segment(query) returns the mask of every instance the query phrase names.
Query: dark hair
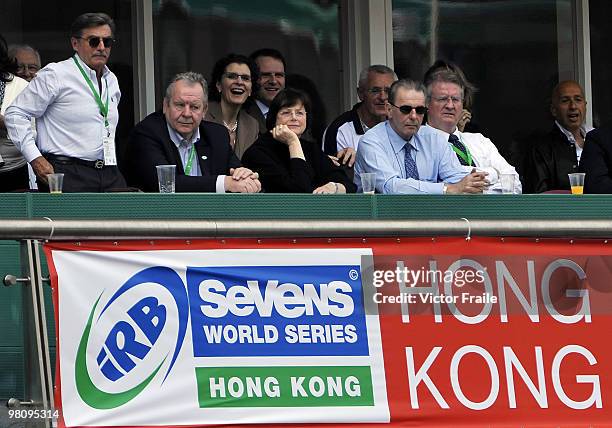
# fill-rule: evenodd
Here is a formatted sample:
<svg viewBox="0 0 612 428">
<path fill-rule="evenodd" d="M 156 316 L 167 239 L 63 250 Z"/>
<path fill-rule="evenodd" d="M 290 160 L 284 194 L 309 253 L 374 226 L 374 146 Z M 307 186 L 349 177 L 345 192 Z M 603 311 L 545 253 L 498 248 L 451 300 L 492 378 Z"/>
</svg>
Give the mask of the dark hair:
<svg viewBox="0 0 612 428">
<path fill-rule="evenodd" d="M 220 82 L 227 67 L 232 63 L 243 64 L 247 65 L 250 69 L 252 86 L 252 93 L 256 92 L 257 88 L 257 83 L 259 72 L 257 65 L 252 60 L 245 56 L 240 54 L 230 53 L 230 54 L 218 60 L 214 65 L 209 82 L 209 88 L 208 95 L 210 100 L 216 101 L 220 101 L 220 94 L 215 85 Z"/>
<path fill-rule="evenodd" d="M 96 27 L 104 25 L 108 25 L 110 27 L 113 37 L 115 33 L 115 25 L 113 19 L 108 15 L 104 13 L 98 12 L 100 13 L 86 13 L 81 15 L 75 19 L 71 26 L 70 33 L 70 37 L 78 38 L 82 36 L 82 31 L 87 28 Z"/>
<path fill-rule="evenodd" d="M 468 81 L 465 75 L 459 66 L 451 62 L 447 62 L 442 60 L 437 60 L 426 72 L 423 80 L 428 92 L 430 92 L 430 86 L 435 81 L 440 81 L 440 72 L 445 71 L 451 72 L 455 74 L 459 82 L 458 85 L 462 87 L 464 93 L 463 96 L 463 104 L 466 109 L 471 109 L 474 100 L 474 96 L 478 89 L 475 85 Z M 457 82 L 451 81 L 452 84 Z"/>
<path fill-rule="evenodd" d="M 286 62 L 284 57 L 281 52 L 275 49 L 271 48 L 262 48 L 250 53 L 249 57 L 252 61 L 256 62 L 257 58 L 262 57 L 271 57 L 281 61 L 286 72 Z"/>
<path fill-rule="evenodd" d="M 278 92 L 278 93 L 271 102 L 266 119 L 266 129 L 271 130 L 275 126 L 278 114 L 281 109 L 286 107 L 290 107 L 300 103 L 303 105 L 307 113 L 307 119 L 306 128 L 308 129 L 310 123 L 311 109 L 311 105 L 309 97 L 304 92 L 291 88 L 285 88 Z"/>
<path fill-rule="evenodd" d="M 5 40 L 0 34 L 0 81 L 7 82 L 12 81 L 13 77 L 17 70 L 17 62 L 15 58 L 9 57 L 8 52 L 7 45 Z"/>
</svg>

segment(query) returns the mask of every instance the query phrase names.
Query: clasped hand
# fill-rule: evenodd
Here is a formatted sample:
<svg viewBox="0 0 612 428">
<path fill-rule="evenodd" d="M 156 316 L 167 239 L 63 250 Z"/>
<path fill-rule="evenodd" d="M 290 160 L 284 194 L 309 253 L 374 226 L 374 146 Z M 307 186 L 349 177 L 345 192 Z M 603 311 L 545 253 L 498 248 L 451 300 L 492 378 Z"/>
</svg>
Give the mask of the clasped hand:
<svg viewBox="0 0 612 428">
<path fill-rule="evenodd" d="M 238 193 L 257 193 L 261 191 L 261 184 L 259 180 L 259 176 L 257 172 L 254 172 L 247 168 L 243 167 L 231 168 L 228 176 L 225 177 L 225 188 L 227 192 Z"/>
</svg>

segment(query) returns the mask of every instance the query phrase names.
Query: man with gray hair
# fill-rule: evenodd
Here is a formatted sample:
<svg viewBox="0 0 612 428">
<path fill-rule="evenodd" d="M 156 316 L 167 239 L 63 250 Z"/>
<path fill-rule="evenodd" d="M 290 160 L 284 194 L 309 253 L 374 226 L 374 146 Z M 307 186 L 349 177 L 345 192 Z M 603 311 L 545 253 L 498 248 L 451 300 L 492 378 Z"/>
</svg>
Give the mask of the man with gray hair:
<svg viewBox="0 0 612 428">
<path fill-rule="evenodd" d="M 17 62 L 18 67 L 16 73 L 16 75 L 24 79 L 29 82 L 33 79 L 41 68 L 41 60 L 39 52 L 31 46 L 23 44 L 13 44 L 8 47 L 8 53 L 9 57 L 14 58 Z"/>
<path fill-rule="evenodd" d="M 332 122 L 325 131 L 323 138 L 323 151 L 329 155 L 337 157 L 340 162 L 349 166 L 353 166 L 359 140 L 368 129 L 387 119 L 387 106 L 388 92 L 391 84 L 398 79 L 395 73 L 391 68 L 384 65 L 372 65 L 363 69 L 360 74 L 357 91 L 360 102 L 354 105 L 351 110 L 343 113 Z"/>
<path fill-rule="evenodd" d="M 502 175 L 508 175 L 511 183 L 512 193 L 520 194 L 522 190 L 519 175 L 513 166 L 508 163 L 491 140 L 479 133 L 461 132 L 458 128 L 458 124 L 462 116 L 464 95 L 464 80 L 456 73 L 450 70 L 443 69 L 433 73 L 427 82 L 426 93 L 428 111 L 427 118 L 427 125 L 441 131 L 466 171 L 470 171 L 474 167 L 489 174 L 487 178 L 492 185 L 488 190 L 489 193 L 502 193 L 501 180 Z"/>
<path fill-rule="evenodd" d="M 69 59 L 56 63 L 49 64 L 37 74 L 6 111 L 6 123 L 10 138 L 32 167 L 37 176 L 39 189 L 48 191 L 47 176 L 53 173 L 64 173 L 63 192 L 102 192 L 113 189 L 121 189 L 126 187 L 125 181 L 116 165 L 115 134 L 118 121 L 118 106 L 121 94 L 117 78 L 106 66 L 114 41 L 115 23 L 109 16 L 103 13 L 86 13 L 76 18 L 71 27 L 70 41 L 75 54 Z M 36 139 L 31 128 L 31 118 L 36 118 Z"/>
<path fill-rule="evenodd" d="M 208 108 L 207 84 L 202 75 L 194 72 L 185 72 L 175 76 L 167 88 L 163 103 L 163 111 L 151 114 L 135 126 L 130 136 L 127 157 L 130 182 L 145 191 L 158 192 L 156 165 L 176 165 L 176 179 L 175 190 L 179 192 L 256 193 L 262 189 L 257 174 L 241 166 L 230 145 L 228 131 L 224 126 L 203 120 Z"/>
<path fill-rule="evenodd" d="M 461 166 L 457 158 L 442 133 L 430 127 L 420 127 L 426 111 L 424 88 L 422 84 L 406 79 L 393 82 L 389 92 L 388 107 L 388 120 L 377 125 L 365 133 L 359 143 L 356 160 L 354 182 L 361 190 L 361 173 L 376 173 L 376 192 L 387 194 L 437 194 L 482 193 L 487 186 L 486 173 L 476 171 L 466 172 Z"/>
</svg>

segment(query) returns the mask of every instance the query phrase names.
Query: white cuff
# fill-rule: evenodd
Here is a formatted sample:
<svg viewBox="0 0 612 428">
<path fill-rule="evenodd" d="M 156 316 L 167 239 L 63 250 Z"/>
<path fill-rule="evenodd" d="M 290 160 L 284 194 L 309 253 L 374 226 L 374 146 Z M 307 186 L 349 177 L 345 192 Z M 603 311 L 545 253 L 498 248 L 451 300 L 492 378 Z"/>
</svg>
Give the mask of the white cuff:
<svg viewBox="0 0 612 428">
<path fill-rule="evenodd" d="M 219 175 L 218 177 L 217 175 L 216 186 L 216 193 L 226 193 L 225 188 L 225 175 Z"/>
</svg>

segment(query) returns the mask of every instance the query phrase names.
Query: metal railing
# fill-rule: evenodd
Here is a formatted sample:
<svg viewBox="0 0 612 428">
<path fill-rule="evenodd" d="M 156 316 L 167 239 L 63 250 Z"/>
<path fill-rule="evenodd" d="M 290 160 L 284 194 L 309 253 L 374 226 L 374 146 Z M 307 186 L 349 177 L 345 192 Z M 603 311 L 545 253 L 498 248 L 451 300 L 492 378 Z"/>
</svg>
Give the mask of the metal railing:
<svg viewBox="0 0 612 428">
<path fill-rule="evenodd" d="M 552 220 L 548 219 L 536 220 L 490 219 L 418 220 L 212 220 L 93 220 L 44 218 L 40 219 L 10 219 L 0 221 L 0 239 L 34 239 L 51 240 L 96 239 L 103 240 L 126 239 L 215 238 L 257 237 L 261 238 L 298 237 L 348 237 L 365 238 L 369 237 L 474 236 L 568 238 L 612 238 L 612 220 Z"/>
</svg>

